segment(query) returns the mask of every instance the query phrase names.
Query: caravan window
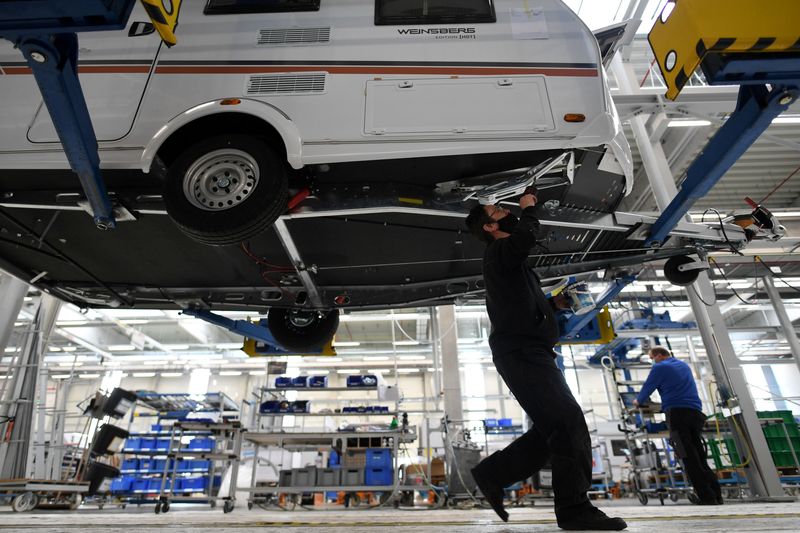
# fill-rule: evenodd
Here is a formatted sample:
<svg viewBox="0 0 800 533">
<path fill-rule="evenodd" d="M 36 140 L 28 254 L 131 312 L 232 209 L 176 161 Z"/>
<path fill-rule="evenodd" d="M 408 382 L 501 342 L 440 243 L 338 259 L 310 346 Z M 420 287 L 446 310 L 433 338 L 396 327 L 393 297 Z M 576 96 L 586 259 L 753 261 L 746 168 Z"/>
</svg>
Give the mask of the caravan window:
<svg viewBox="0 0 800 533">
<path fill-rule="evenodd" d="M 299 11 L 319 11 L 320 7 L 320 0 L 208 0 L 203 14 L 210 15 L 252 13 L 266 13 Z"/>
<path fill-rule="evenodd" d="M 375 24 L 380 25 L 448 24 L 496 22 L 496 18 L 493 0 L 375 0 Z"/>
</svg>

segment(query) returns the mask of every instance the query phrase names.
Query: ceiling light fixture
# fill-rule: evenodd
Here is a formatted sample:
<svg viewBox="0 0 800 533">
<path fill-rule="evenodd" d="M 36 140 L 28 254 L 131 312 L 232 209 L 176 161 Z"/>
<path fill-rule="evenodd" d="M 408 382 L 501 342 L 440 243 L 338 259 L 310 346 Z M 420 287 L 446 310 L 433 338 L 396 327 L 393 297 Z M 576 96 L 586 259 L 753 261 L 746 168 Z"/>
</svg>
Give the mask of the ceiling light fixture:
<svg viewBox="0 0 800 533">
<path fill-rule="evenodd" d="M 113 351 L 131 351 L 135 349 L 135 346 L 128 344 L 123 344 L 121 345 L 110 345 L 108 346 L 108 350 Z"/>
<path fill-rule="evenodd" d="M 420 343 L 419 341 L 415 340 L 402 340 L 400 341 L 393 341 L 392 345 L 399 346 L 410 346 L 419 345 Z"/>
<path fill-rule="evenodd" d="M 222 371 L 218 373 L 221 376 L 238 376 L 242 375 L 242 371 Z"/>
<path fill-rule="evenodd" d="M 179 377 L 183 376 L 183 372 L 163 372 L 159 375 L 162 377 Z"/>
<path fill-rule="evenodd" d="M 361 343 L 356 341 L 336 341 L 332 343 L 333 347 L 357 347 L 361 345 Z"/>
<path fill-rule="evenodd" d="M 136 372 L 132 373 L 133 377 L 142 378 L 146 378 L 155 377 L 156 373 L 154 372 Z"/>
<path fill-rule="evenodd" d="M 669 127 L 696 127 L 709 126 L 713 123 L 707 120 L 675 119 L 670 121 L 667 125 Z"/>
</svg>

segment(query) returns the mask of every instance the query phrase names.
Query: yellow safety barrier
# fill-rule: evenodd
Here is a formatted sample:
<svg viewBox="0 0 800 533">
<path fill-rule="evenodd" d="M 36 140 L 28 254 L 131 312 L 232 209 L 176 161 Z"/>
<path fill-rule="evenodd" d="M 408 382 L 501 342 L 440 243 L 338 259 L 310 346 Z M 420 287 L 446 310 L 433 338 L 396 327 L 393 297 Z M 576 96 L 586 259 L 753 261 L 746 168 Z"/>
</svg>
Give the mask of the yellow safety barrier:
<svg viewBox="0 0 800 533">
<path fill-rule="evenodd" d="M 800 0 L 766 0 L 757 2 L 753 0 L 675 0 L 667 3 L 648 36 L 649 41 L 667 86 L 666 98 L 675 100 L 695 70 L 710 54 L 742 54 L 785 53 L 800 54 Z"/>
<path fill-rule="evenodd" d="M 181 0 L 173 0 L 166 2 L 162 0 L 141 0 L 142 4 L 163 41 L 170 47 L 176 44 L 177 40 L 174 32 L 178 21 L 178 16 L 181 4 Z M 164 5 L 169 4 L 169 9 Z"/>
</svg>

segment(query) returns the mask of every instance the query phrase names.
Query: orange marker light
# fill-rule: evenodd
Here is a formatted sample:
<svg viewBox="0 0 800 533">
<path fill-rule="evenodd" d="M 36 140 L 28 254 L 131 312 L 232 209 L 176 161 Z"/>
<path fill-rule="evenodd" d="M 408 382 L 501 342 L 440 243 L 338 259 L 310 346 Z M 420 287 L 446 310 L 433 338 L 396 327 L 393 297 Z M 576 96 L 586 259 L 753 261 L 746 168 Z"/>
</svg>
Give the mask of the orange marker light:
<svg viewBox="0 0 800 533">
<path fill-rule="evenodd" d="M 220 105 L 239 105 L 241 102 L 241 100 L 237 98 L 227 98 L 229 99 L 224 99 L 220 101 Z"/>
<path fill-rule="evenodd" d="M 584 114 L 574 113 L 569 113 L 564 115 L 564 120 L 567 122 L 578 123 L 583 122 L 587 119 L 586 118 Z"/>
</svg>

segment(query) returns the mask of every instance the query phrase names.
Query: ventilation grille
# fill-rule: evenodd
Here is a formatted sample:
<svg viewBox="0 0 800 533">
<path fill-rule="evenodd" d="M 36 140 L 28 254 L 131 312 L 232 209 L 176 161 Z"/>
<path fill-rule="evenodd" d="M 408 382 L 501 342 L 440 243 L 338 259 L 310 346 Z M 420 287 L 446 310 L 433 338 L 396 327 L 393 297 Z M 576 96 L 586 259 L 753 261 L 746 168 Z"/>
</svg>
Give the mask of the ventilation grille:
<svg viewBox="0 0 800 533">
<path fill-rule="evenodd" d="M 322 93 L 325 89 L 325 83 L 326 77 L 325 73 L 311 73 L 307 74 L 297 74 L 263 75 L 251 76 L 247 82 L 246 93 L 248 95 L 302 94 L 313 93 Z"/>
<path fill-rule="evenodd" d="M 265 46 L 274 45 L 286 45 L 316 43 L 326 43 L 330 42 L 331 27 L 318 27 L 316 28 L 267 29 L 260 30 L 257 44 Z"/>
</svg>

